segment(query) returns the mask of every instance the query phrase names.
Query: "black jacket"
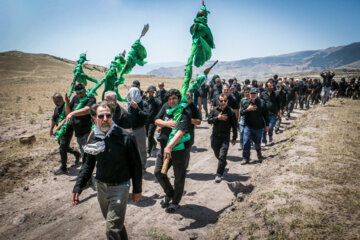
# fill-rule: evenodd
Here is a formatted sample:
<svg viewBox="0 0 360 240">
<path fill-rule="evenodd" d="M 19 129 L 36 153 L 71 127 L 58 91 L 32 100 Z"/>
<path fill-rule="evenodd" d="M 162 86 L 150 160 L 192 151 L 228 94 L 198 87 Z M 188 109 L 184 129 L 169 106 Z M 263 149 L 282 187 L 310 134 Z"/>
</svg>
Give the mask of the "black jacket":
<svg viewBox="0 0 360 240">
<path fill-rule="evenodd" d="M 220 107 L 215 107 L 210 113 L 208 119 L 208 123 L 214 125 L 213 128 L 212 133 L 213 137 L 217 137 L 229 139 L 230 137 L 230 131 L 232 127 L 233 135 L 232 139 L 235 140 L 237 139 L 237 127 L 238 125 L 235 114 L 232 109 L 228 106 L 223 110 L 221 110 Z M 220 120 L 219 121 L 218 116 L 221 111 L 223 115 L 224 113 L 228 117 L 226 121 Z"/>
<path fill-rule="evenodd" d="M 146 100 L 145 105 L 145 111 L 147 112 L 148 116 L 147 120 L 147 124 L 152 123 L 154 123 L 155 119 L 155 117 L 161 108 L 162 104 L 162 103 L 159 98 L 151 97 L 150 97 Z"/>
<path fill-rule="evenodd" d="M 265 126 L 269 126 L 269 120 L 268 111 L 264 102 L 264 101 L 259 98 L 256 98 L 255 103 L 251 103 L 251 99 L 246 100 L 243 104 L 241 111 L 241 116 L 242 114 L 245 118 L 245 125 L 249 126 L 254 129 L 258 130 L 264 128 Z M 248 111 L 247 109 L 249 105 L 255 105 L 257 106 L 257 110 L 253 111 Z M 264 123 L 265 121 L 265 125 L 264 127 Z"/>
<path fill-rule="evenodd" d="M 115 126 L 111 133 L 104 138 L 105 146 L 105 151 L 96 155 L 92 155 L 85 153 L 85 161 L 81 169 L 72 193 L 80 193 L 88 181 L 90 179 L 96 163 L 96 179 L 102 182 L 110 184 L 119 184 L 128 181 L 131 177 L 133 186 L 133 193 L 141 193 L 142 189 L 142 168 L 140 156 L 136 144 L 134 136 L 131 133 L 116 125 Z M 94 143 L 102 140 L 95 136 L 94 132 L 91 133 L 88 143 Z"/>
<path fill-rule="evenodd" d="M 138 103 L 138 107 L 136 109 L 130 106 L 128 110 L 128 112 L 130 116 L 133 130 L 135 130 L 138 128 L 145 126 L 146 123 L 148 118 L 148 113 L 145 111 L 143 101 L 142 101 Z"/>
<path fill-rule="evenodd" d="M 268 111 L 273 114 L 277 114 L 280 109 L 280 102 L 281 104 L 280 96 L 275 93 L 274 91 L 269 95 L 267 90 L 261 93 L 260 97 L 265 103 Z"/>
</svg>

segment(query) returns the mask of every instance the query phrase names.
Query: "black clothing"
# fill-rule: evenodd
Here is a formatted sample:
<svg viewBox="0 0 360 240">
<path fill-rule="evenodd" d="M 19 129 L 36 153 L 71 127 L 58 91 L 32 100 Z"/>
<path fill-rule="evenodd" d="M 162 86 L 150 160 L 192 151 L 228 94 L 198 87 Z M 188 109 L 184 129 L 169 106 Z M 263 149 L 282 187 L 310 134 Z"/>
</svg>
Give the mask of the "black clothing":
<svg viewBox="0 0 360 240">
<path fill-rule="evenodd" d="M 92 127 L 92 120 L 90 114 L 86 114 L 88 115 L 80 116 L 76 116 L 72 117 L 72 123 L 71 123 L 75 132 L 75 136 L 78 137 L 90 132 Z M 77 96 L 74 96 L 71 101 L 69 105 L 71 111 L 74 111 L 78 105 L 80 100 Z M 91 96 L 85 104 L 84 107 L 86 106 L 90 107 L 97 102 L 94 96 Z"/>
<path fill-rule="evenodd" d="M 305 84 L 299 84 L 297 88 L 298 88 L 298 94 L 301 95 L 306 95 L 307 91 L 307 85 Z"/>
<path fill-rule="evenodd" d="M 57 126 L 58 122 L 58 121 L 63 110 L 65 105 L 65 104 L 64 102 L 61 106 L 57 106 L 55 107 L 51 120 L 52 118 L 52 121 L 56 123 Z"/>
<path fill-rule="evenodd" d="M 281 101 L 279 96 L 273 91 L 272 93 L 271 91 L 270 97 L 268 91 L 265 91 L 260 94 L 260 98 L 264 101 L 268 111 L 273 114 L 277 114 L 280 109 L 280 105 Z"/>
<path fill-rule="evenodd" d="M 232 127 L 233 134 L 232 139 L 235 140 L 237 139 L 237 127 L 238 125 L 235 114 L 232 109 L 228 106 L 226 106 L 224 110 L 221 110 L 220 107 L 215 107 L 210 113 L 208 119 L 208 123 L 214 125 L 212 130 L 212 134 L 215 138 L 230 139 L 230 131 Z M 227 115 L 227 120 L 219 120 L 217 116 L 221 113 L 220 112 Z"/>
<path fill-rule="evenodd" d="M 252 99 L 247 99 L 243 104 L 241 111 L 241 116 L 242 114 L 245 118 L 245 125 L 249 126 L 254 129 L 256 130 L 264 128 L 266 126 L 269 126 L 269 120 L 268 111 L 264 102 L 260 98 L 256 98 L 254 103 L 250 100 Z M 249 111 L 246 109 L 250 106 L 248 105 L 256 105 L 257 109 L 254 111 Z M 265 126 L 264 125 L 265 122 Z"/>
<path fill-rule="evenodd" d="M 320 74 L 323 79 L 323 81 L 322 86 L 325 87 L 331 87 L 331 81 L 335 75 L 335 73 L 333 73 L 333 72 L 328 75 L 330 76 L 328 76 L 323 72 Z"/>
<path fill-rule="evenodd" d="M 157 143 L 154 138 L 155 130 L 156 130 L 156 126 L 154 122 L 146 124 L 146 129 L 147 143 L 146 150 L 148 154 L 151 154 L 151 152 L 156 145 Z"/>
<path fill-rule="evenodd" d="M 282 87 L 281 91 L 276 91 L 276 95 L 277 95 L 280 101 L 280 106 L 279 106 L 280 108 L 279 109 L 283 110 L 285 108 L 286 104 L 286 93 L 284 89 Z"/>
<path fill-rule="evenodd" d="M 211 100 L 211 101 L 215 98 L 217 98 L 217 94 L 218 95 L 222 93 L 222 85 L 220 84 L 219 86 L 215 85 L 211 88 L 209 96 L 209 100 Z"/>
<path fill-rule="evenodd" d="M 81 169 L 72 193 L 80 193 L 88 181 L 90 179 L 96 163 L 96 179 L 104 183 L 111 184 L 120 184 L 127 181 L 131 178 L 133 187 L 133 193 L 141 193 L 142 177 L 142 168 L 140 156 L 136 146 L 136 142 L 133 135 L 121 127 L 115 126 L 111 133 L 104 138 L 105 146 L 105 151 L 96 155 L 92 155 L 85 153 L 86 160 Z M 93 132 L 90 137 L 88 144 L 100 141 L 102 139 L 97 138 Z"/>
<path fill-rule="evenodd" d="M 237 98 L 236 94 L 230 94 L 227 99 L 228 99 L 228 101 L 227 106 L 228 106 L 233 109 L 239 109 L 240 107 L 240 99 Z M 218 97 L 217 97 L 213 100 L 212 105 L 212 106 L 217 107 L 219 106 Z"/>
<path fill-rule="evenodd" d="M 188 105 L 189 111 L 190 109 L 191 119 L 198 119 L 202 120 L 202 115 L 200 111 L 197 106 L 193 103 L 192 103 Z M 192 124 L 190 126 L 190 132 L 191 138 L 190 143 L 191 147 L 194 143 L 194 132 L 195 126 L 196 125 Z"/>
<path fill-rule="evenodd" d="M 155 97 L 159 99 L 162 103 L 163 104 L 166 102 L 165 97 L 167 91 L 164 89 L 161 90 L 160 88 L 157 92 L 156 90 L 156 94 Z"/>
<path fill-rule="evenodd" d="M 128 110 L 128 112 L 130 115 L 130 117 L 132 125 L 133 130 L 135 130 L 141 127 L 145 126 L 148 116 L 148 113 L 145 111 L 143 102 L 142 101 L 136 104 L 139 106 L 136 109 L 130 106 Z"/>
<path fill-rule="evenodd" d="M 200 88 L 199 89 L 199 93 L 201 98 L 208 98 L 208 97 L 210 90 L 208 85 L 206 84 L 202 84 Z"/>
<path fill-rule="evenodd" d="M 180 122 L 178 126 L 178 129 L 186 132 L 190 132 L 191 128 L 191 112 L 188 107 L 184 109 Z M 161 146 L 161 150 L 163 153 L 163 150 L 166 146 L 169 136 L 172 130 L 171 128 L 163 127 L 159 136 L 158 140 L 160 141 Z M 173 115 L 168 115 L 166 112 L 167 109 L 171 109 L 168 103 L 165 103 L 155 117 L 155 121 L 157 119 L 161 119 L 165 121 L 169 121 L 173 120 Z M 190 146 L 190 141 L 188 141 L 184 143 L 185 147 L 186 148 Z"/>
<path fill-rule="evenodd" d="M 128 129 L 132 128 L 131 118 L 124 108 L 123 108 L 117 104 L 113 118 L 113 121 L 120 127 L 125 128 L 123 129 Z"/>
<path fill-rule="evenodd" d="M 287 102 L 291 101 L 292 99 L 294 102 L 296 95 L 295 93 L 298 92 L 297 86 L 295 85 L 288 85 L 290 86 L 286 86 L 285 88 L 287 95 Z"/>
<path fill-rule="evenodd" d="M 155 117 L 159 111 L 162 105 L 162 103 L 158 98 L 150 97 L 145 101 L 145 109 L 148 115 L 147 122 L 148 123 L 152 123 L 155 121 Z"/>
<path fill-rule="evenodd" d="M 222 176 L 224 172 L 225 168 L 227 164 L 227 161 L 226 161 L 229 145 L 230 142 L 229 139 L 226 139 L 215 137 L 212 135 L 211 136 L 211 146 L 214 152 L 215 156 L 218 160 L 218 165 L 216 173 L 217 175 Z"/>
<path fill-rule="evenodd" d="M 76 159 L 77 162 L 80 157 L 80 152 L 77 151 L 70 147 L 71 140 L 73 135 L 73 128 L 69 125 L 66 130 L 66 132 L 62 135 L 60 139 L 58 139 L 59 149 L 60 156 L 61 168 L 66 171 L 67 167 L 67 153 L 70 153 L 74 155 Z"/>
</svg>

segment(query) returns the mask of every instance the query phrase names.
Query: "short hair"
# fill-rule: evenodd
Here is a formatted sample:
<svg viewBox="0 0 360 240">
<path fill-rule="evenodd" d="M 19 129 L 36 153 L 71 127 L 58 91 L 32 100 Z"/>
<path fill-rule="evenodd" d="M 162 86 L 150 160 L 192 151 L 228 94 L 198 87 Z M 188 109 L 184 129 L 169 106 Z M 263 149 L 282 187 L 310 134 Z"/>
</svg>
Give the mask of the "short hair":
<svg viewBox="0 0 360 240">
<path fill-rule="evenodd" d="M 90 114 L 92 117 L 96 117 L 97 115 L 97 111 L 98 107 L 105 107 L 109 108 L 112 116 L 114 115 L 115 109 L 115 105 L 112 103 L 104 100 L 104 101 L 99 102 L 94 104 L 90 107 Z"/>
<path fill-rule="evenodd" d="M 84 84 L 80 83 L 76 85 L 75 84 L 74 90 L 77 91 L 84 89 L 85 89 L 85 88 Z"/>
<path fill-rule="evenodd" d="M 246 79 L 245 82 L 246 85 L 250 84 L 250 79 Z"/>
<path fill-rule="evenodd" d="M 243 91 L 250 91 L 250 88 L 246 86 L 243 88 Z"/>
<path fill-rule="evenodd" d="M 110 99 L 115 100 L 117 99 L 117 95 L 113 90 L 112 92 L 111 90 L 106 92 L 105 91 L 104 98 L 109 97 Z"/>
<path fill-rule="evenodd" d="M 268 79 L 265 85 L 267 86 L 265 87 L 269 87 L 266 85 L 270 82 L 274 83 L 274 81 L 271 77 L 270 79 Z"/>
<path fill-rule="evenodd" d="M 229 84 L 225 83 L 223 84 L 223 88 L 226 87 L 230 88 Z"/>
<path fill-rule="evenodd" d="M 63 99 L 63 96 L 59 93 L 54 93 L 52 97 L 54 99 Z"/>
<path fill-rule="evenodd" d="M 220 97 L 224 98 L 224 96 L 227 100 L 228 99 L 227 95 L 224 93 L 222 93 L 218 95 L 218 99 L 220 99 Z"/>
<path fill-rule="evenodd" d="M 179 90 L 177 89 L 169 89 L 171 90 L 167 91 L 164 98 L 165 98 L 165 101 L 168 101 L 168 99 L 170 96 L 174 95 L 180 100 L 181 98 L 181 94 Z"/>
</svg>

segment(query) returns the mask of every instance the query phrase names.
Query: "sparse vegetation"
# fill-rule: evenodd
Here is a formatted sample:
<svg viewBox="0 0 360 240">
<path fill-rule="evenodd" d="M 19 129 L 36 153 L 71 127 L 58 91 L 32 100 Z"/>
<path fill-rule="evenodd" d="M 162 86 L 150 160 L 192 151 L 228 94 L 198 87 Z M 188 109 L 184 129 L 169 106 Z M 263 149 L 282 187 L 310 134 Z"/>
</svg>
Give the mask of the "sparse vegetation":
<svg viewBox="0 0 360 240">
<path fill-rule="evenodd" d="M 172 238 L 160 232 L 160 230 L 155 227 L 151 227 L 145 231 L 146 236 L 151 237 L 151 239 L 156 240 L 172 240 Z"/>
</svg>

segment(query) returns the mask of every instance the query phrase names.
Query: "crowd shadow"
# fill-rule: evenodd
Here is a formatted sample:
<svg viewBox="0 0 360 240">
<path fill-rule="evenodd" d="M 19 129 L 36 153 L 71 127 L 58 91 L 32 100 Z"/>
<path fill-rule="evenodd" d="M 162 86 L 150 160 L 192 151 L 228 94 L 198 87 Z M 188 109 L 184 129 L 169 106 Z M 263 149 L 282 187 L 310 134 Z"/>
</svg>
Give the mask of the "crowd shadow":
<svg viewBox="0 0 360 240">
<path fill-rule="evenodd" d="M 255 188 L 254 185 L 251 184 L 247 185 L 242 184 L 240 181 L 234 181 L 236 182 L 231 182 L 227 183 L 229 190 L 233 192 L 234 196 L 236 196 L 240 193 L 246 194 L 250 194 L 254 189 Z"/>
<path fill-rule="evenodd" d="M 227 160 L 233 162 L 241 162 L 242 161 L 242 157 L 238 156 L 227 156 Z"/>
<path fill-rule="evenodd" d="M 190 173 L 185 177 L 198 181 L 214 181 L 216 174 L 214 173 Z M 244 176 L 239 174 L 229 173 L 225 173 L 224 176 L 224 180 L 228 181 L 226 182 L 241 181 L 247 181 L 249 178 L 249 176 Z"/>
<path fill-rule="evenodd" d="M 155 165 L 155 160 L 153 160 L 147 159 L 146 164 L 146 168 L 148 168 Z"/>
<path fill-rule="evenodd" d="M 132 201 L 132 194 L 129 194 L 128 203 L 128 204 L 133 205 L 140 207 L 147 207 L 152 206 L 157 202 L 155 201 L 161 198 L 159 194 L 154 194 L 151 196 L 142 196 L 140 200 L 137 202 L 136 203 Z"/>
<path fill-rule="evenodd" d="M 209 129 L 209 127 L 196 126 L 195 128 L 198 129 Z"/>
<path fill-rule="evenodd" d="M 208 225 L 209 224 L 215 224 L 218 219 L 219 215 L 223 213 L 229 206 L 226 207 L 218 211 L 215 211 L 209 208 L 202 206 L 194 204 L 185 204 L 187 205 L 182 205 L 178 211 L 177 210 L 176 214 L 179 214 L 185 218 L 191 219 L 195 220 L 189 224 L 189 225 L 179 229 L 181 231 L 202 228 Z"/>
<path fill-rule="evenodd" d="M 206 148 L 199 148 L 195 146 L 193 146 L 190 151 L 194 153 L 199 152 L 204 152 L 209 150 Z"/>
<path fill-rule="evenodd" d="M 97 196 L 97 193 L 92 193 L 94 194 L 91 194 L 85 198 L 83 199 L 80 198 L 79 204 L 81 204 L 91 199 L 92 198 Z"/>
<path fill-rule="evenodd" d="M 142 175 L 144 180 L 151 181 L 155 181 L 156 179 L 154 174 L 150 172 L 146 171 L 146 172 L 142 174 L 144 175 Z"/>
</svg>

